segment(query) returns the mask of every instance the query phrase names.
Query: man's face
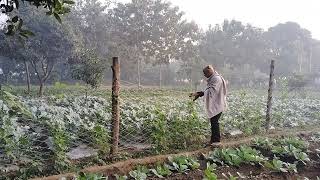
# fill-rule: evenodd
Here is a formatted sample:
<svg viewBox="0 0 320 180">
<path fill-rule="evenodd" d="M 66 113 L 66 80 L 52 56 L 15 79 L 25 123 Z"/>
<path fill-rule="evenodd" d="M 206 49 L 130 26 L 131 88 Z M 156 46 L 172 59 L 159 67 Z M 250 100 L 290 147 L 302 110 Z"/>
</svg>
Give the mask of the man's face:
<svg viewBox="0 0 320 180">
<path fill-rule="evenodd" d="M 213 70 L 211 69 L 204 69 L 203 72 L 205 77 L 208 78 L 213 74 Z"/>
</svg>

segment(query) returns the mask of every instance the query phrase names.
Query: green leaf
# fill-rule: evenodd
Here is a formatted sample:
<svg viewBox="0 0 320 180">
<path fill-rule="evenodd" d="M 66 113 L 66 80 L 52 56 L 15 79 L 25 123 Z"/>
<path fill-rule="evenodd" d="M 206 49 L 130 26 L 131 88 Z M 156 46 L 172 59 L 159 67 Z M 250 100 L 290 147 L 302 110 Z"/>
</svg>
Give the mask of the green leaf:
<svg viewBox="0 0 320 180">
<path fill-rule="evenodd" d="M 159 178 L 165 178 L 156 171 L 158 170 L 152 169 L 150 170 L 150 171 Z"/>
<path fill-rule="evenodd" d="M 60 14 L 54 13 L 53 13 L 55 18 L 56 18 L 59 23 L 62 24 L 62 21 L 59 15 Z"/>
<path fill-rule="evenodd" d="M 54 7 L 55 10 L 61 10 L 62 6 L 61 2 L 59 0 L 55 0 L 57 1 L 53 1 L 55 2 Z"/>
<path fill-rule="evenodd" d="M 218 177 L 217 176 L 214 172 L 207 169 L 204 171 L 205 176 L 204 180 L 217 180 Z"/>
</svg>

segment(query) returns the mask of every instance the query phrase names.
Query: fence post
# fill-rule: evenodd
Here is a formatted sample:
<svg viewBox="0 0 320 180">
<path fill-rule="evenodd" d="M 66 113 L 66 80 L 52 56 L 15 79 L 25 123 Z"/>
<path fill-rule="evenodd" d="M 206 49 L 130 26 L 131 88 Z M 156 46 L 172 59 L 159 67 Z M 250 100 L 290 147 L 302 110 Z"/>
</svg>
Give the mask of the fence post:
<svg viewBox="0 0 320 180">
<path fill-rule="evenodd" d="M 118 151 L 119 139 L 119 135 L 120 115 L 119 97 L 120 85 L 120 64 L 118 58 L 119 57 L 113 57 L 113 64 L 111 68 L 112 68 L 113 75 L 112 90 L 112 144 L 111 149 L 110 151 L 111 155 L 115 155 Z"/>
<path fill-rule="evenodd" d="M 274 81 L 273 82 L 274 76 L 274 65 L 275 61 L 273 60 L 271 60 L 270 71 L 269 83 L 268 94 L 267 104 L 266 117 L 266 131 L 268 131 L 270 127 L 271 112 L 272 104 L 272 97 Z"/>
</svg>

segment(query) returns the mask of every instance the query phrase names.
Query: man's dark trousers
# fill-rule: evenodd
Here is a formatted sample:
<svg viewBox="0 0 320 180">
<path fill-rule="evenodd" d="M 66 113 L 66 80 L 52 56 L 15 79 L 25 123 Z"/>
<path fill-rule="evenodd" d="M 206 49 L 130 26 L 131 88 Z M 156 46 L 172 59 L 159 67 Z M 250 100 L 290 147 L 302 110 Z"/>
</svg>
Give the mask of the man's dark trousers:
<svg viewBox="0 0 320 180">
<path fill-rule="evenodd" d="M 210 141 L 211 143 L 220 142 L 220 137 L 221 139 L 220 135 L 219 120 L 222 114 L 222 112 L 218 114 L 210 119 L 211 125 L 211 141 Z"/>
</svg>

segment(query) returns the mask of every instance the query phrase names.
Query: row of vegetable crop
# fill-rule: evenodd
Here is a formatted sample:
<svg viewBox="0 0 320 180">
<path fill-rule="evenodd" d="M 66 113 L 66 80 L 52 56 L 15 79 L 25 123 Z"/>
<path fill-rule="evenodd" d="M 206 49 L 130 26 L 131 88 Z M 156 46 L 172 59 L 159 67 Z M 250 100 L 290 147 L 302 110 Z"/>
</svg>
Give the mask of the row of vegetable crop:
<svg viewBox="0 0 320 180">
<path fill-rule="evenodd" d="M 291 173 L 293 174 L 298 172 L 297 168 L 306 165 L 310 160 L 306 154 L 308 147 L 308 142 L 297 138 L 293 138 L 291 137 L 282 139 L 272 140 L 265 138 L 258 138 L 254 140 L 251 146 L 241 146 L 238 148 L 226 148 L 216 149 L 203 156 L 206 163 L 206 167 L 201 167 L 200 161 L 192 157 L 181 156 L 177 157 L 169 157 L 167 163 L 162 164 L 158 164 L 152 168 L 149 169 L 143 166 L 139 166 L 134 170 L 130 171 L 129 174 L 124 176 L 114 175 L 117 180 L 133 179 L 138 180 L 143 180 L 149 177 L 167 178 L 176 173 L 187 173 L 199 169 L 203 169 L 203 180 L 217 180 L 218 178 L 217 172 L 220 166 L 233 166 L 238 167 L 244 165 L 260 166 L 268 169 L 274 172 Z M 108 178 L 101 175 L 80 173 L 75 179 L 106 179 Z M 239 178 L 247 178 L 242 173 L 232 174 L 231 173 L 225 174 L 223 172 L 224 179 L 235 180 Z M 286 157 L 288 159 L 293 158 L 294 162 L 285 162 Z M 266 156 L 257 149 L 259 149 L 266 151 L 267 156 Z M 285 151 L 277 151 L 281 148 L 285 149 Z M 285 160 L 281 160 L 282 157 Z"/>
</svg>

